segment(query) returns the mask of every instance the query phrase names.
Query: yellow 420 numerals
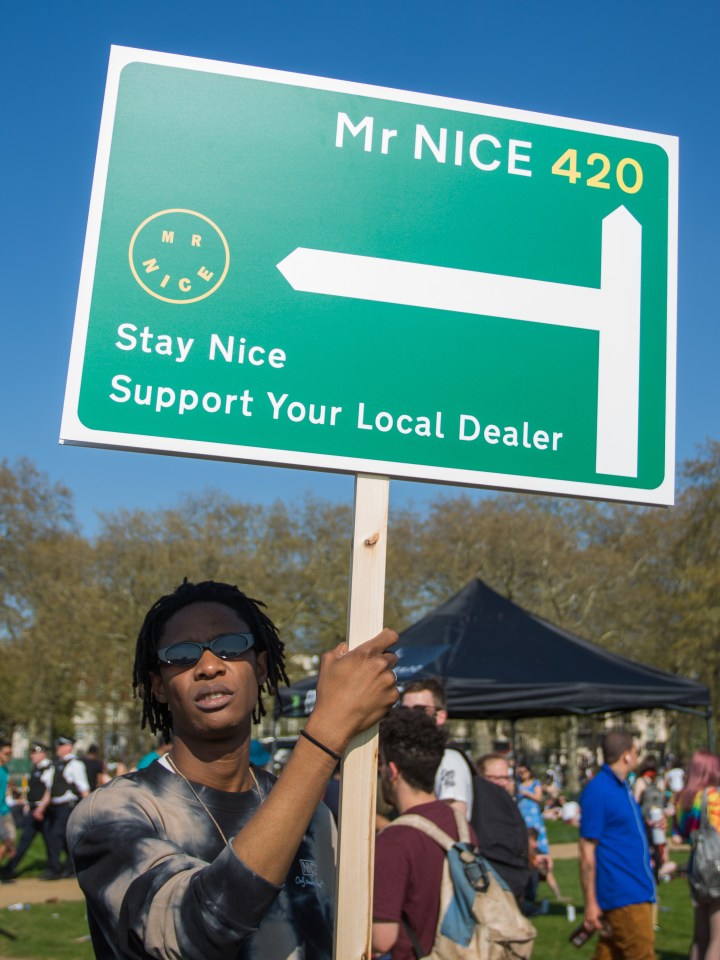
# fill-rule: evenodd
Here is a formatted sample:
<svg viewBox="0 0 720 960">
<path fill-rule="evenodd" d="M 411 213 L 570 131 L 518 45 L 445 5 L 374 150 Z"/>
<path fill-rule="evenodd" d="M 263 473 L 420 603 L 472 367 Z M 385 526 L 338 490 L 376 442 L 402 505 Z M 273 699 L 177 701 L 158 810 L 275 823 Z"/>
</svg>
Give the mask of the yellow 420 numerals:
<svg viewBox="0 0 720 960">
<path fill-rule="evenodd" d="M 623 158 L 616 166 L 614 172 L 616 182 L 622 191 L 629 194 L 635 194 L 641 189 L 643 182 L 643 173 L 640 164 L 632 158 Z M 604 189 L 610 189 L 611 185 L 607 178 L 612 168 L 611 160 L 605 155 L 597 152 L 589 155 L 585 162 L 590 169 L 599 168 L 594 174 L 586 179 L 586 186 Z M 552 166 L 552 174 L 567 177 L 570 183 L 574 184 L 584 176 L 578 169 L 577 150 L 572 148 L 565 151 L 555 162 Z"/>
</svg>

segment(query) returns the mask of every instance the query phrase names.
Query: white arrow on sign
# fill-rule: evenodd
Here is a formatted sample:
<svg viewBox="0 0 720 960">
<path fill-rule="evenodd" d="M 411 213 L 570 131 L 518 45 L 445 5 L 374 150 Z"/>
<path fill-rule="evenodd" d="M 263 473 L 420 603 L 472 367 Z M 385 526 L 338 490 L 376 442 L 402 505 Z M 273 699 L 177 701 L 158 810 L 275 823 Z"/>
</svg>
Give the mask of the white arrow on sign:
<svg viewBox="0 0 720 960">
<path fill-rule="evenodd" d="M 276 266 L 292 287 L 300 291 L 593 330 L 599 332 L 598 397 L 596 468 L 597 473 L 636 478 L 638 467 L 639 374 L 642 227 L 623 205 L 602 220 L 601 284 L 599 289 L 581 286 L 298 247 Z"/>
</svg>

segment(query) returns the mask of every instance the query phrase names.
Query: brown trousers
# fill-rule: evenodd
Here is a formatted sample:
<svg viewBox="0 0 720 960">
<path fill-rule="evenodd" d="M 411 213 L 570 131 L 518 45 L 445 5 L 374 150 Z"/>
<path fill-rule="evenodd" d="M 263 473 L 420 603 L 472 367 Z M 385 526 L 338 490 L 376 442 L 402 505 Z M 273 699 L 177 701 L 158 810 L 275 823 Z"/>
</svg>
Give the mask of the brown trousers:
<svg viewBox="0 0 720 960">
<path fill-rule="evenodd" d="M 603 919 L 609 926 L 608 932 L 601 931 L 600 936 L 594 956 L 594 960 L 656 960 L 654 945 L 654 938 L 652 912 L 652 903 L 639 903 L 611 910 L 603 913 Z"/>
</svg>

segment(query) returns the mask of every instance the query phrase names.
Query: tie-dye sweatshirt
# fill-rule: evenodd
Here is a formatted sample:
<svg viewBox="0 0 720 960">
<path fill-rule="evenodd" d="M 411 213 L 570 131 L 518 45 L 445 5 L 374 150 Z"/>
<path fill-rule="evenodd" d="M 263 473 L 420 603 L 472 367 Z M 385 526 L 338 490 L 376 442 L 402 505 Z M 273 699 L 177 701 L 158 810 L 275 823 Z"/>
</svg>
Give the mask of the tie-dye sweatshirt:
<svg viewBox="0 0 720 960">
<path fill-rule="evenodd" d="M 699 790 L 695 795 L 692 806 L 688 809 L 678 809 L 676 816 L 678 831 L 683 838 L 688 839 L 699 828 L 704 790 Z M 707 814 L 709 823 L 720 833 L 720 790 L 716 787 L 706 788 L 707 798 Z"/>
<path fill-rule="evenodd" d="M 68 826 L 68 839 L 79 882 L 87 901 L 88 917 L 95 954 L 99 960 L 162 958 L 197 960 L 330 960 L 332 953 L 335 830 L 329 811 L 322 805 L 317 809 L 282 887 L 277 887 L 252 872 L 223 841 L 216 826 L 184 780 L 158 762 L 147 768 L 109 782 L 77 806 Z M 193 787 L 230 841 L 255 812 L 276 779 L 266 771 L 255 770 L 263 798 L 255 790 L 230 794 L 193 783 Z"/>
</svg>

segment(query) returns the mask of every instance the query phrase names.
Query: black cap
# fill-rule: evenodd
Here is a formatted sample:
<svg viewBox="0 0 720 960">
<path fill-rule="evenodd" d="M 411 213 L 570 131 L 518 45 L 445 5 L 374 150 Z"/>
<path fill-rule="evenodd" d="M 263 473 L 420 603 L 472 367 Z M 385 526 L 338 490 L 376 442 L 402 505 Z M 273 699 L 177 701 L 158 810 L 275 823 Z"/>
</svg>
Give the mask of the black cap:
<svg viewBox="0 0 720 960">
<path fill-rule="evenodd" d="M 55 747 L 63 745 L 72 745 L 76 742 L 74 738 L 67 737 L 67 736 L 62 735 L 57 737 L 55 741 Z"/>
<path fill-rule="evenodd" d="M 38 741 L 33 741 L 30 746 L 30 753 L 39 752 L 48 752 L 50 748 L 46 745 Z"/>
</svg>

